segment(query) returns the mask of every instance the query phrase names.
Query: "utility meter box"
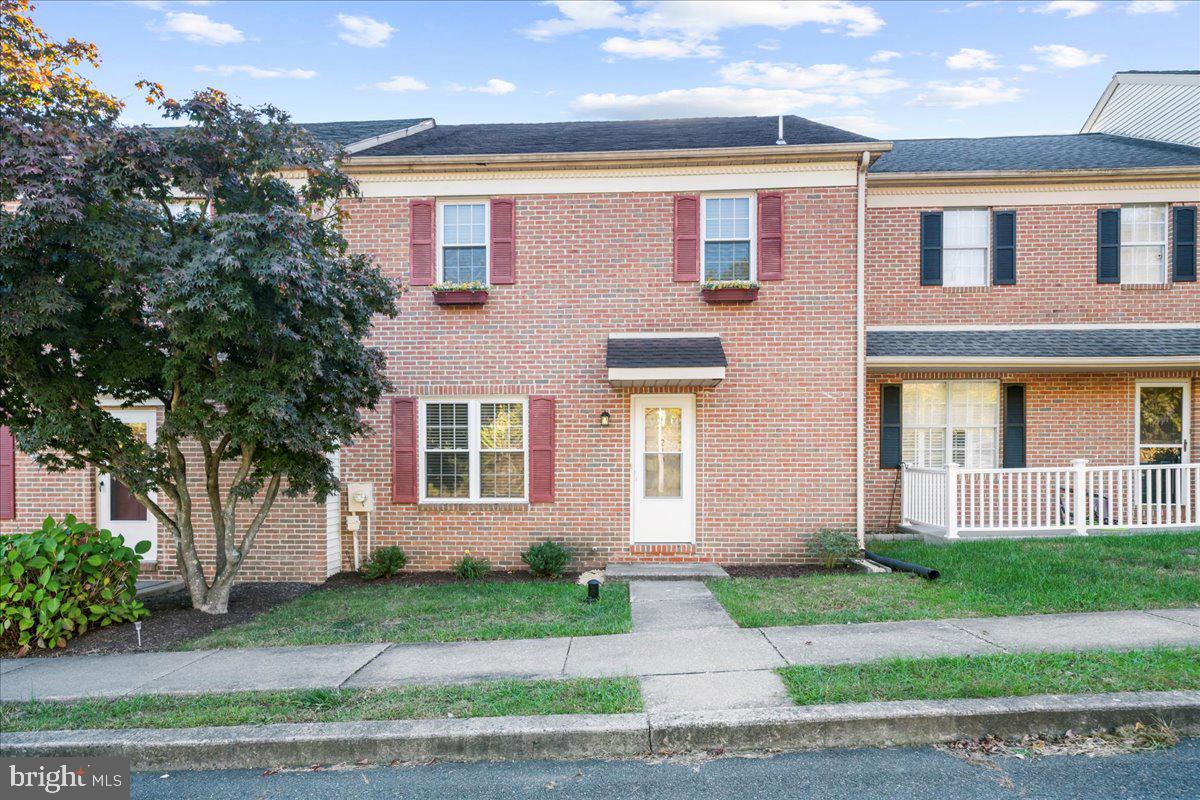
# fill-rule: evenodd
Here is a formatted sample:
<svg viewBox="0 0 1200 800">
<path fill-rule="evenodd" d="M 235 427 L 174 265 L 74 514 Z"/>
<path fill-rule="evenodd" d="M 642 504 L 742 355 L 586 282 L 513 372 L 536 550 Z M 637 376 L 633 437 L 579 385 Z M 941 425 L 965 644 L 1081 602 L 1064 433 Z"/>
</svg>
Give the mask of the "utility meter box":
<svg viewBox="0 0 1200 800">
<path fill-rule="evenodd" d="M 373 512 L 375 508 L 373 483 L 349 483 L 347 487 L 348 509 L 351 513 Z"/>
</svg>

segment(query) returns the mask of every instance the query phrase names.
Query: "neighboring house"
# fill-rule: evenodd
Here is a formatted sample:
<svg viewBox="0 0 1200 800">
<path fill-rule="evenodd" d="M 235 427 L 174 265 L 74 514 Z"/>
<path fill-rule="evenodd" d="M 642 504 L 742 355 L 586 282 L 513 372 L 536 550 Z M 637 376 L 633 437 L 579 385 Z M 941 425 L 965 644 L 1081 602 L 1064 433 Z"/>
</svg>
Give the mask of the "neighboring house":
<svg viewBox="0 0 1200 800">
<path fill-rule="evenodd" d="M 637 560 L 780 562 L 805 559 L 813 532 L 823 527 L 875 530 L 1051 530 L 1197 523 L 1200 469 L 1187 466 L 1200 424 L 1200 288 L 1195 280 L 1195 208 L 1200 198 L 1200 148 L 1107 134 L 881 142 L 796 117 L 750 118 L 442 126 L 425 119 L 309 126 L 353 150 L 346 166 L 359 179 L 363 197 L 346 202 L 349 241 L 404 287 L 399 317 L 379 321 L 371 339 L 386 351 L 394 394 L 368 415 L 375 432 L 342 448 L 337 464 L 344 482 L 374 485 L 373 541 L 403 546 L 414 569 L 444 569 L 467 549 L 506 567 L 533 541 L 554 537 L 571 547 L 580 566 Z M 351 564 L 353 538 L 344 530 L 345 498 L 324 505 L 282 499 L 246 568 L 247 579 L 317 580 Z M 135 535 L 156 536 L 93 474 L 44 475 L 0 440 L 0 532 L 26 528 L 46 514 L 73 512 Z M 721 304 L 700 288 L 705 280 L 756 280 L 758 296 Z M 491 290 L 472 304 L 446 305 L 437 283 L 485 283 Z M 154 410 L 122 411 L 153 435 Z M 159 542 L 157 568 L 172 570 L 170 547 Z"/>
<path fill-rule="evenodd" d="M 1200 146 L 1200 70 L 1154 72 L 1132 71 L 1116 73 L 1082 128 L 1080 133 L 1108 133 L 1126 136 Z"/>
</svg>

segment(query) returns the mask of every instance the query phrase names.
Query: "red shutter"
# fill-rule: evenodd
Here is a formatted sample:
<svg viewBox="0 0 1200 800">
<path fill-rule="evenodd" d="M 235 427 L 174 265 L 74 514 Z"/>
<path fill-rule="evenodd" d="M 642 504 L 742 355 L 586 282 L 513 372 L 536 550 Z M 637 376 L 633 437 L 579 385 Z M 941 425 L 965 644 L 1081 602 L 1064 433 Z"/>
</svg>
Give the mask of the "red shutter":
<svg viewBox="0 0 1200 800">
<path fill-rule="evenodd" d="M 10 520 L 15 519 L 15 444 L 13 435 L 7 426 L 0 426 L 0 520 Z"/>
<path fill-rule="evenodd" d="M 428 200 L 413 200 L 410 205 L 410 237 L 411 285 L 418 286 L 432 285 L 435 281 L 435 261 L 434 257 L 435 237 L 435 207 L 433 202 Z"/>
<path fill-rule="evenodd" d="M 529 499 L 531 503 L 552 502 L 555 497 L 555 464 L 556 456 L 555 433 L 556 401 L 554 397 L 530 397 L 529 420 Z"/>
<path fill-rule="evenodd" d="M 764 192 L 758 194 L 758 257 L 757 276 L 759 280 L 782 280 L 784 276 L 782 259 L 783 243 L 783 198 L 780 192 Z"/>
<path fill-rule="evenodd" d="M 674 280 L 680 282 L 698 281 L 700 278 L 699 227 L 700 229 L 699 198 L 693 195 L 681 195 L 674 198 Z"/>
<path fill-rule="evenodd" d="M 513 284 L 515 280 L 515 234 L 514 203 L 513 199 L 492 199 L 491 204 L 491 213 L 490 280 L 491 284 Z"/>
<path fill-rule="evenodd" d="M 393 398 L 391 410 L 392 418 L 392 503 L 416 503 L 418 499 L 418 449 L 417 400 L 413 398 Z"/>
</svg>

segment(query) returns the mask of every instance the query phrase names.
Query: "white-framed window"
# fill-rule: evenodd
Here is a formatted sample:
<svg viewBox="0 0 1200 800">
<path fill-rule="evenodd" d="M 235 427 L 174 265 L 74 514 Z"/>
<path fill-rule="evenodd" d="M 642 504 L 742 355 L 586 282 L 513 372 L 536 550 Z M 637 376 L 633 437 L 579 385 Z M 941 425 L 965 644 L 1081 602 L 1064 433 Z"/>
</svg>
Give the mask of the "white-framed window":
<svg viewBox="0 0 1200 800">
<path fill-rule="evenodd" d="M 756 280 L 755 234 L 756 227 L 754 197 L 747 195 L 717 195 L 701 197 L 701 227 L 703 238 L 701 253 L 703 280 L 711 281 Z"/>
<path fill-rule="evenodd" d="M 1167 206 L 1159 204 L 1123 206 L 1120 210 L 1120 266 L 1121 284 L 1159 284 L 1167 282 Z"/>
<path fill-rule="evenodd" d="M 432 398 L 421 400 L 419 433 L 421 448 L 420 469 L 421 502 L 525 502 L 528 496 L 528 405 L 525 398 L 504 397 L 500 398 Z"/>
<path fill-rule="evenodd" d="M 969 468 L 990 468 L 997 467 L 1000 390 L 998 381 L 905 381 L 902 385 L 902 459 L 912 465 L 926 467 L 941 467 L 950 462 Z"/>
<path fill-rule="evenodd" d="M 974 208 L 948 209 L 943 211 L 943 286 L 987 286 L 989 282 L 990 246 L 990 213 L 988 209 Z"/>
<path fill-rule="evenodd" d="M 451 283 L 489 282 L 488 270 L 489 254 L 489 205 L 487 201 L 463 201 L 438 202 L 437 211 L 438 263 L 439 281 Z"/>
</svg>

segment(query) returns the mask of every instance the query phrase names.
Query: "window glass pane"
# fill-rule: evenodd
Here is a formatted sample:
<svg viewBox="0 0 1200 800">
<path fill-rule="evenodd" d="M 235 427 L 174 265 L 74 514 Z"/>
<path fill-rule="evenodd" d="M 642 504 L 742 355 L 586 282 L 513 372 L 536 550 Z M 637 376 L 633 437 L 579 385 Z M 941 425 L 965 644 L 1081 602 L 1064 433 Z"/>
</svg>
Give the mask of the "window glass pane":
<svg viewBox="0 0 1200 800">
<path fill-rule="evenodd" d="M 943 212 L 943 246 L 948 249 L 959 248 L 988 248 L 989 212 L 985 209 L 951 209 Z"/>
<path fill-rule="evenodd" d="M 1121 244 L 1136 244 L 1163 243 L 1166 239 L 1166 225 L 1167 219 L 1166 206 L 1160 205 L 1129 206 L 1120 208 L 1121 228 Z"/>
<path fill-rule="evenodd" d="M 955 428 L 952 432 L 951 447 L 952 451 L 951 455 L 954 462 L 966 468 L 993 468 L 996 464 L 996 430 L 992 428 Z"/>
<path fill-rule="evenodd" d="M 469 455 L 465 452 L 427 452 L 426 457 L 426 496 L 430 498 L 464 498 L 469 496 Z"/>
<path fill-rule="evenodd" d="M 932 428 L 911 428 L 906 425 L 903 430 L 902 441 L 902 460 L 916 466 L 925 467 L 939 467 L 944 466 L 945 456 L 945 431 L 944 427 Z"/>
<path fill-rule="evenodd" d="M 1142 386 L 1140 390 L 1140 443 L 1144 445 L 1149 444 L 1171 444 L 1178 445 L 1182 443 L 1183 395 L 1183 387 L 1154 387 Z"/>
<path fill-rule="evenodd" d="M 426 405 L 426 450 L 468 450 L 468 407 L 466 403 L 431 403 Z"/>
<path fill-rule="evenodd" d="M 956 381 L 950 383 L 951 409 L 950 423 L 955 426 L 972 426 L 976 427 L 995 426 L 998 420 L 999 388 L 997 383 L 989 381 Z"/>
<path fill-rule="evenodd" d="M 525 495 L 524 472 L 524 452 L 482 452 L 480 457 L 481 465 L 481 497 L 486 498 L 519 498 Z"/>
<path fill-rule="evenodd" d="M 905 427 L 917 427 L 946 426 L 946 384 L 942 382 L 905 382 L 902 386 L 902 405 L 903 423 Z"/>
<path fill-rule="evenodd" d="M 705 279 L 710 280 L 750 280 L 750 242 L 706 242 L 705 247 Z"/>
<path fill-rule="evenodd" d="M 1120 249 L 1120 260 L 1121 282 L 1127 284 L 1145 284 L 1162 283 L 1166 280 L 1164 252 L 1166 248 L 1162 245 L 1140 246 L 1133 246 L 1123 245 Z"/>
<path fill-rule="evenodd" d="M 443 224 L 442 241 L 444 245 L 486 245 L 485 230 L 485 206 L 481 204 L 447 204 L 442 207 L 442 220 Z"/>
<path fill-rule="evenodd" d="M 705 203 L 705 239 L 750 239 L 749 220 L 750 209 L 749 198 L 741 197 L 739 198 L 706 198 Z"/>
<path fill-rule="evenodd" d="M 518 450 L 523 449 L 524 440 L 523 423 L 523 405 L 519 403 L 482 403 L 481 414 L 480 447 L 485 450 Z"/>
<path fill-rule="evenodd" d="M 682 427 L 682 414 L 680 408 L 646 408 L 645 413 L 645 435 L 644 452 L 649 453 L 680 453 L 682 449 L 681 435 Z"/>
<path fill-rule="evenodd" d="M 443 274 L 442 279 L 447 282 L 457 283 L 476 282 L 485 283 L 487 279 L 486 260 L 486 247 L 444 247 L 443 252 Z"/>
<path fill-rule="evenodd" d="M 681 497 L 681 454 L 652 453 L 646 452 L 644 456 L 644 497 Z"/>
<path fill-rule="evenodd" d="M 988 251 L 984 249 L 961 249 L 957 250 L 945 249 L 943 253 L 944 263 L 943 286 L 984 286 L 988 285 L 987 263 Z"/>
</svg>

